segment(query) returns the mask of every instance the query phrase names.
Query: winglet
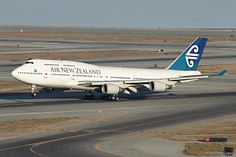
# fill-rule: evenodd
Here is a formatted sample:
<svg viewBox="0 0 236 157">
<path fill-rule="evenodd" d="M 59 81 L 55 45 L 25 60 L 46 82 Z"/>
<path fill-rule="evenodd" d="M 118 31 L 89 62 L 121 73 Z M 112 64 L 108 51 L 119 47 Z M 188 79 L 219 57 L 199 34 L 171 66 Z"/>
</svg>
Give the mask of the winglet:
<svg viewBox="0 0 236 157">
<path fill-rule="evenodd" d="M 227 70 L 223 70 L 223 71 L 217 73 L 213 76 L 223 76 L 229 71 Z"/>
</svg>

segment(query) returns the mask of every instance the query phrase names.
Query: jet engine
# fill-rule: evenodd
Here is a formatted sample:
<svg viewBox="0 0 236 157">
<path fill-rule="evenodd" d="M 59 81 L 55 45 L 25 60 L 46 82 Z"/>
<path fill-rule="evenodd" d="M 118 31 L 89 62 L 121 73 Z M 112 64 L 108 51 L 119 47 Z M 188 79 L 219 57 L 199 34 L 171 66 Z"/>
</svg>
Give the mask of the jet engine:
<svg viewBox="0 0 236 157">
<path fill-rule="evenodd" d="M 119 94 L 117 93 L 122 92 L 122 88 L 121 88 L 118 86 L 111 84 L 105 84 L 107 85 L 103 85 L 101 88 L 102 93 L 107 94 Z"/>
<path fill-rule="evenodd" d="M 166 84 L 161 82 L 156 81 L 154 82 L 150 82 L 149 85 L 149 90 L 151 90 L 155 92 L 162 92 L 167 91 L 165 90 L 172 88 Z"/>
</svg>

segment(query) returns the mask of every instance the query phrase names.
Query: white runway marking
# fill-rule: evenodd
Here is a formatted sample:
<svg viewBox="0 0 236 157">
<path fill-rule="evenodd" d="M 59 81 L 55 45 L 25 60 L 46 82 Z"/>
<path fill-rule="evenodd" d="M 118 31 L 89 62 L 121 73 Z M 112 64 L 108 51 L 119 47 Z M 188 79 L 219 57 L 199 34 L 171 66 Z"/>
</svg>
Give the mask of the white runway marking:
<svg viewBox="0 0 236 157">
<path fill-rule="evenodd" d="M 99 112 L 108 111 L 121 110 L 142 109 L 153 108 L 157 108 L 161 106 L 145 106 L 143 107 L 134 107 L 118 108 L 112 108 L 98 109 L 82 110 L 72 110 L 62 111 L 58 111 L 42 112 L 29 112 L 17 113 L 1 114 L 0 113 L 0 117 L 18 116 L 30 115 L 34 115 L 51 114 L 56 114 L 69 113 L 86 112 Z"/>
</svg>

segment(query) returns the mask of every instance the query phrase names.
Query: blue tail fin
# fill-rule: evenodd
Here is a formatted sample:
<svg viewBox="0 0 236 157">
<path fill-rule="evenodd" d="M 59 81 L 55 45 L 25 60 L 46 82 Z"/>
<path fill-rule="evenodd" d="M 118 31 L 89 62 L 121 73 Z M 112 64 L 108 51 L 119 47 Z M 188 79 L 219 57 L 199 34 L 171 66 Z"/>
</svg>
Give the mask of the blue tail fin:
<svg viewBox="0 0 236 157">
<path fill-rule="evenodd" d="M 179 57 L 174 60 L 167 69 L 174 70 L 187 70 L 192 71 L 197 70 L 202 54 L 207 41 L 207 38 L 198 38 L 188 46 L 179 56 Z"/>
</svg>

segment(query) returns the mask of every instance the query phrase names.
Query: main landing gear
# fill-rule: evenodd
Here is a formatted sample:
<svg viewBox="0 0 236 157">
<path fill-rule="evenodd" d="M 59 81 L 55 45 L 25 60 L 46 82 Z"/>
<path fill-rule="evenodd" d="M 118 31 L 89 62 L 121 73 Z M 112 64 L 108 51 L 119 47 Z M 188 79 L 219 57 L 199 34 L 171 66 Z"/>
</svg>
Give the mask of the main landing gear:
<svg viewBox="0 0 236 157">
<path fill-rule="evenodd" d="M 101 99 L 105 100 L 114 101 L 118 101 L 119 99 L 118 95 L 114 94 L 115 95 L 107 94 L 102 96 L 101 95 Z"/>
<path fill-rule="evenodd" d="M 119 99 L 118 95 L 114 94 L 106 94 L 101 96 L 101 100 L 118 101 Z M 89 100 L 94 100 L 95 99 L 95 95 L 91 92 L 93 91 L 87 91 L 86 96 L 85 94 L 84 99 Z"/>
<path fill-rule="evenodd" d="M 37 95 L 36 85 L 32 85 L 31 88 L 31 96 L 36 97 Z"/>
</svg>

